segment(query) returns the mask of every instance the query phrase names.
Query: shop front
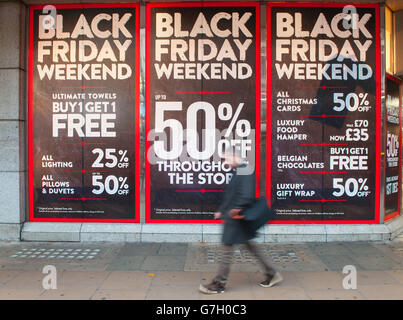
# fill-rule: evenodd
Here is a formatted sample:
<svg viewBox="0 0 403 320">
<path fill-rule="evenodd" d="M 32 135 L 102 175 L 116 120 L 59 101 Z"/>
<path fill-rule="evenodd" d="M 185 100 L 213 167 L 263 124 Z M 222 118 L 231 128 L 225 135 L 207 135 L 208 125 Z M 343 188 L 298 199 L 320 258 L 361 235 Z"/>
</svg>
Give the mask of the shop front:
<svg viewBox="0 0 403 320">
<path fill-rule="evenodd" d="M 229 150 L 239 153 L 252 173 L 256 175 L 255 197 L 266 197 L 272 212 L 272 220 L 260 231 L 257 242 L 349 241 L 390 240 L 402 231 L 401 206 L 401 125 L 402 91 L 397 62 L 393 53 L 399 42 L 394 21 L 403 8 L 393 3 L 383 3 L 289 2 L 173 2 L 69 4 L 57 3 L 19 5 L 20 33 L 19 85 L 20 110 L 18 151 L 19 155 L 18 187 L 21 195 L 15 214 L 5 207 L 0 209 L 16 216 L 9 222 L 0 222 L 2 228 L 13 227 L 2 238 L 11 240 L 74 241 L 220 241 L 221 221 L 213 219 L 232 175 L 230 167 L 223 160 L 223 154 Z"/>
</svg>

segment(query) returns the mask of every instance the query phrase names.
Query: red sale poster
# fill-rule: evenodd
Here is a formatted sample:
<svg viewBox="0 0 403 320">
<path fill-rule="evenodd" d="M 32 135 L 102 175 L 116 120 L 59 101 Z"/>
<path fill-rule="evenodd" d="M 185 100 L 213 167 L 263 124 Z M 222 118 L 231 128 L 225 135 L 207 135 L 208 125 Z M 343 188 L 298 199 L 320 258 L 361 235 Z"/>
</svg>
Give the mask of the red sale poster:
<svg viewBox="0 0 403 320">
<path fill-rule="evenodd" d="M 224 189 L 231 179 L 231 170 L 222 158 L 223 151 L 231 148 L 238 151 L 242 157 L 259 176 L 260 168 L 259 158 L 260 124 L 260 39 L 259 4 L 254 2 L 238 3 L 195 2 L 191 3 L 147 3 L 147 77 L 146 158 L 146 222 L 196 222 L 215 223 L 213 216 L 222 199 Z"/>
<path fill-rule="evenodd" d="M 29 65 L 29 177 L 30 221 L 107 222 L 139 222 L 139 216 L 139 47 L 139 4 L 100 4 L 41 6 L 30 6 Z"/>
</svg>

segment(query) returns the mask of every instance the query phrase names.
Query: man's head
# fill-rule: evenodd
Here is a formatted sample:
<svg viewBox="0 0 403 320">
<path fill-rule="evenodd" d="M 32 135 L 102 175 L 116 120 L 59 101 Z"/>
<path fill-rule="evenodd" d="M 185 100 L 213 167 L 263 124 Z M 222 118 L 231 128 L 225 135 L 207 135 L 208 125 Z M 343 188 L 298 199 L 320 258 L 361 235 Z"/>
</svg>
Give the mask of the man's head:
<svg viewBox="0 0 403 320">
<path fill-rule="evenodd" d="M 223 157 L 225 161 L 231 168 L 235 168 L 242 164 L 243 161 L 242 158 L 239 153 L 230 148 L 224 151 L 226 152 L 223 153 Z"/>
</svg>

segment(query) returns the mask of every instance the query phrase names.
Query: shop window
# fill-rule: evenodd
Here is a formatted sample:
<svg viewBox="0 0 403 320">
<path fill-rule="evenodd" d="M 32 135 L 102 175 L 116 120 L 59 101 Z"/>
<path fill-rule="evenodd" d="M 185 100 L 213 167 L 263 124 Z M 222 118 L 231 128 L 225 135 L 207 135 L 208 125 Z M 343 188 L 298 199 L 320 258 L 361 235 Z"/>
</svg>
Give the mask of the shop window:
<svg viewBox="0 0 403 320">
<path fill-rule="evenodd" d="M 393 12 L 387 7 L 385 7 L 385 45 L 386 67 L 386 72 L 391 73 L 389 74 L 394 74 L 394 40 L 393 19 Z"/>
</svg>

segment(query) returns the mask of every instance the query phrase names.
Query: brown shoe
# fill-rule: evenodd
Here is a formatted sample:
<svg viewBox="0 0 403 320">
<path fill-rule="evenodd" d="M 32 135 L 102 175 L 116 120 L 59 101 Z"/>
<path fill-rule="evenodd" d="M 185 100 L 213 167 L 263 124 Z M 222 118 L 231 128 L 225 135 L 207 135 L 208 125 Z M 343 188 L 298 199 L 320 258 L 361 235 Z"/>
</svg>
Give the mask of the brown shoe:
<svg viewBox="0 0 403 320">
<path fill-rule="evenodd" d="M 206 285 L 204 285 L 200 284 L 199 291 L 205 294 L 214 294 L 223 293 L 225 290 L 225 284 L 216 280 L 213 280 L 210 284 Z"/>
<path fill-rule="evenodd" d="M 265 287 L 271 287 L 280 282 L 284 279 L 283 278 L 279 272 L 277 272 L 272 276 L 267 276 L 266 280 L 262 281 L 260 284 L 260 286 Z"/>
</svg>

